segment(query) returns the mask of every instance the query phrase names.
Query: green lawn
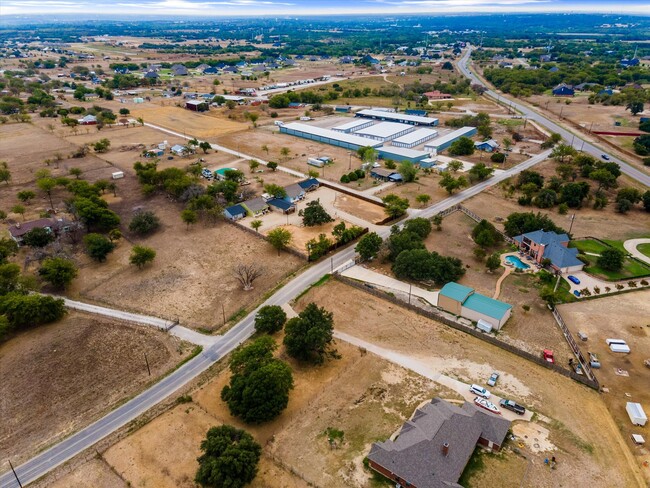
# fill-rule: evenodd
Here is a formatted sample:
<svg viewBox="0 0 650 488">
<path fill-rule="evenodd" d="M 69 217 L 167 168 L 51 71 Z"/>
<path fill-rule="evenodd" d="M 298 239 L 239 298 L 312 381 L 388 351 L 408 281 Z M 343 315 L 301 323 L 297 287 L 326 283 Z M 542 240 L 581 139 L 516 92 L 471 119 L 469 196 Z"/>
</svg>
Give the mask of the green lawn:
<svg viewBox="0 0 650 488">
<path fill-rule="evenodd" d="M 570 242 L 570 247 L 578 248 L 581 253 L 589 252 L 592 253 L 599 254 L 607 248 L 607 246 L 598 241 L 594 240 L 575 240 Z"/>
<path fill-rule="evenodd" d="M 650 243 L 645 243 L 647 244 L 639 244 L 641 245 L 637 246 L 637 250 L 643 254 L 648 257 L 650 257 Z"/>
<path fill-rule="evenodd" d="M 570 291 L 570 284 L 565 280 L 561 278 L 557 291 L 559 299 L 563 303 L 570 303 L 575 301 L 578 299 Z"/>
<path fill-rule="evenodd" d="M 588 260 L 590 264 L 585 267 L 584 271 L 597 277 L 611 281 L 615 281 L 640 277 L 650 275 L 650 267 L 647 266 L 633 259 L 625 258 L 623 264 L 623 268 L 619 271 L 611 271 L 600 268 L 597 264 L 597 257 L 588 255 L 580 255 Z"/>
</svg>

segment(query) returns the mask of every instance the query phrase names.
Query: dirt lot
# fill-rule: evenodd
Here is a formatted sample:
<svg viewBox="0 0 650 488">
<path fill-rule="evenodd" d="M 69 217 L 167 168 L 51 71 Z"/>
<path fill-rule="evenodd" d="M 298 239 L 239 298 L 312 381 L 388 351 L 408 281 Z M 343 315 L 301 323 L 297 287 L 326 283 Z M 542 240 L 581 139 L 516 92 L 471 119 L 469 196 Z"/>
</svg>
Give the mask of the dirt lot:
<svg viewBox="0 0 650 488">
<path fill-rule="evenodd" d="M 564 480 L 580 478 L 582 485 L 598 487 L 625 486 L 640 486 L 633 476 L 638 476 L 638 468 L 598 393 L 544 368 L 530 363 L 460 332 L 453 330 L 335 281 L 313 289 L 301 299 L 298 308 L 313 300 L 333 312 L 337 329 L 388 349 L 407 355 L 431 365 L 433 371 L 439 371 L 467 382 L 483 383 L 492 371 L 503 372 L 496 391 L 522 402 L 543 416 L 537 424 L 550 430 L 550 443 L 558 449 L 552 454 L 558 456 L 559 468 L 551 472 L 543 464 L 543 459 L 551 453 L 546 452 L 534 453 L 522 437 L 519 441 L 523 452 L 532 459 L 524 486 L 546 487 L 557 486 Z M 504 486 L 518 486 L 521 481 L 515 469 Z M 487 474 L 493 468 L 489 458 L 485 463 Z M 482 486 L 486 481 L 484 477 L 482 482 L 472 482 L 472 486 Z M 346 319 L 337 321 L 338 316 Z"/>
<path fill-rule="evenodd" d="M 352 214 L 369 222 L 376 223 L 385 219 L 386 215 L 384 208 L 379 205 L 373 204 L 348 195 L 341 193 L 337 193 L 334 203 L 335 207 L 340 209 L 345 212 Z"/>
<path fill-rule="evenodd" d="M 121 322 L 71 311 L 62 321 L 30 330 L 17 336 L 0 346 L 0 369 L 3 373 L 2 404 L 2 427 L 0 431 L 0 452 L 4 453 L 0 467 L 3 471 L 7 469 L 6 460 L 10 456 L 15 465 L 47 446 L 77 430 L 111 409 L 122 400 L 138 392 L 154 378 L 160 377 L 189 353 L 191 347 L 155 329 L 128 325 Z M 148 376 L 144 357 L 145 353 L 153 375 Z"/>
<path fill-rule="evenodd" d="M 646 449 L 635 447 L 629 436 L 634 433 L 639 433 L 647 437 L 647 428 L 632 427 L 624 406 L 628 401 L 641 403 L 647 412 L 650 407 L 650 393 L 647 388 L 650 383 L 650 368 L 644 366 L 643 361 L 650 358 L 650 310 L 647 306 L 650 302 L 650 290 L 646 290 L 571 304 L 560 305 L 559 309 L 565 321 L 576 338 L 577 331 L 585 332 L 589 337 L 587 342 L 578 342 L 585 356 L 590 351 L 597 354 L 602 366 L 596 373 L 601 385 L 610 391 L 603 393 L 603 398 L 623 436 L 639 462 L 650 462 L 650 452 Z M 628 355 L 612 353 L 607 346 L 605 340 L 612 337 L 625 339 L 633 351 Z M 650 484 L 650 470 L 645 468 L 646 480 Z M 629 376 L 622 376 L 618 370 L 626 371 Z"/>
<path fill-rule="evenodd" d="M 302 264 L 298 258 L 286 253 L 280 255 L 267 243 L 225 222 L 212 226 L 201 224 L 189 229 L 181 221 L 178 207 L 161 196 L 144 201 L 144 208 L 155 211 L 163 224 L 162 229 L 146 239 L 135 239 L 134 242 L 154 248 L 158 254 L 152 265 L 139 270 L 128 263 L 131 245 L 123 241 L 105 263 L 98 264 L 85 260 L 80 274 L 71 287 L 69 294 L 117 307 L 173 320 L 178 319 L 184 325 L 214 330 L 222 326 L 224 312 L 227 318 L 256 302 L 267 291 Z M 264 266 L 265 274 L 255 282 L 254 290 L 244 293 L 231 272 L 236 264 L 256 262 Z M 115 206 L 127 226 L 132 214 L 131 209 L 135 203 L 143 204 L 136 193 L 136 201 L 125 200 Z"/>
</svg>

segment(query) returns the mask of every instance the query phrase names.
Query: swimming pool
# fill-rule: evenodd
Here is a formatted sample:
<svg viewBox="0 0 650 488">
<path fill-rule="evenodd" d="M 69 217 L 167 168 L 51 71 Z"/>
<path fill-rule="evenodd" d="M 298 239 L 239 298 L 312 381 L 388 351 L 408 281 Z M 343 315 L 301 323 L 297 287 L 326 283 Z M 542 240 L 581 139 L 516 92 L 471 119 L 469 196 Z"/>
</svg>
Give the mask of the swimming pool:
<svg viewBox="0 0 650 488">
<path fill-rule="evenodd" d="M 531 267 L 527 264 L 521 261 L 519 257 L 511 255 L 507 256 L 506 255 L 505 262 L 509 264 L 510 264 L 519 269 L 525 270 L 530 268 Z"/>
</svg>

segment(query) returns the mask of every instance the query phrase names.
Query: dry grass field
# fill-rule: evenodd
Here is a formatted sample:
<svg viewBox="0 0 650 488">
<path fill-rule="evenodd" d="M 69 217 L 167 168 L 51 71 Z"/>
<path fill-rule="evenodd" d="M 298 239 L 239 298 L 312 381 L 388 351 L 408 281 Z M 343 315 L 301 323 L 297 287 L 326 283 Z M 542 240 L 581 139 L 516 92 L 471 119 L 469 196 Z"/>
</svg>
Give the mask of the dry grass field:
<svg viewBox="0 0 650 488">
<path fill-rule="evenodd" d="M 0 468 L 4 472 L 8 467 L 5 460 L 11 457 L 14 466 L 44 448 L 85 426 L 113 408 L 121 401 L 134 395 L 155 378 L 159 378 L 190 353 L 191 347 L 166 334 L 152 328 L 129 325 L 119 321 L 88 315 L 78 312 L 69 312 L 68 316 L 56 323 L 29 330 L 0 345 L 0 369 L 3 373 L 2 402 L 2 422 L 0 430 L 0 452 L 5 453 Z M 151 377 L 147 372 L 145 353 L 151 369 Z"/>
</svg>

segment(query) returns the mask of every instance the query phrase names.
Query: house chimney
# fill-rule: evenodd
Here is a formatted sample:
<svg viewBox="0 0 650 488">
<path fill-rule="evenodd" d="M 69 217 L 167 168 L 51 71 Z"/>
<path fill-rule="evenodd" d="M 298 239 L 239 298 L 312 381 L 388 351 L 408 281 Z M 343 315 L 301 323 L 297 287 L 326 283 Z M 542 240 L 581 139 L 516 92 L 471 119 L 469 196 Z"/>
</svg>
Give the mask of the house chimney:
<svg viewBox="0 0 650 488">
<path fill-rule="evenodd" d="M 442 446 L 441 450 L 444 457 L 445 455 L 445 458 L 448 454 L 449 450 L 449 443 L 447 442 L 445 442 Z"/>
</svg>

